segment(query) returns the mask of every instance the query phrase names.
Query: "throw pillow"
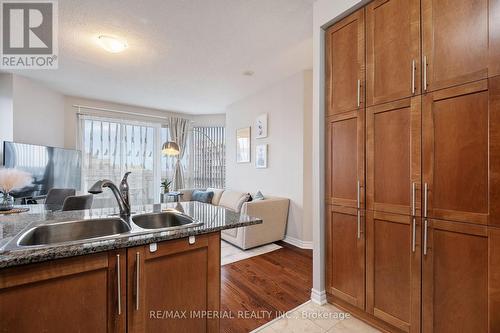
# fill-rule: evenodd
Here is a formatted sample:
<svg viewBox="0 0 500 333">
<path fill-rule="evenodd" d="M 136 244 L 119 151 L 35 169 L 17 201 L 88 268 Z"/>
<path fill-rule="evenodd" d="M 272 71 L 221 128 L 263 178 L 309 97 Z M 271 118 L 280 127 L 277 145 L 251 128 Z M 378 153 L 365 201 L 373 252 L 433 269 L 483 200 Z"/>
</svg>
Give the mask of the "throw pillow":
<svg viewBox="0 0 500 333">
<path fill-rule="evenodd" d="M 261 191 L 258 191 L 253 198 L 255 200 L 264 200 L 265 198 L 262 193 Z"/>
<path fill-rule="evenodd" d="M 194 190 L 192 196 L 192 200 L 204 203 L 208 203 L 210 204 L 214 195 L 214 192 L 210 191 L 206 191 Z"/>
<path fill-rule="evenodd" d="M 214 197 L 213 195 L 212 202 L 210 202 L 214 205 L 219 205 L 220 200 L 222 195 L 224 191 L 224 189 L 208 188 L 205 190 L 208 191 L 214 192 Z"/>
</svg>

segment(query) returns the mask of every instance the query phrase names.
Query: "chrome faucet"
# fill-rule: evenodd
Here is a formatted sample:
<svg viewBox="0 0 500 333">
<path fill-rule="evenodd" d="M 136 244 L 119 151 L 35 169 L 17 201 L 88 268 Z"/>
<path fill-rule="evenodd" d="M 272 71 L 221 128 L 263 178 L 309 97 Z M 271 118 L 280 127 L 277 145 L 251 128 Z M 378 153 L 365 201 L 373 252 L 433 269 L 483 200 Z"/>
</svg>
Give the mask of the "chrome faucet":
<svg viewBox="0 0 500 333">
<path fill-rule="evenodd" d="M 130 172 L 126 172 L 123 177 L 120 183 L 119 189 L 121 194 L 121 196 L 126 204 L 130 207 L 129 187 L 128 180 L 128 176 L 132 173 Z"/>
<path fill-rule="evenodd" d="M 131 212 L 130 208 L 129 191 L 129 187 L 127 179 L 130 172 L 126 172 L 120 184 L 119 189 L 111 180 L 105 179 L 97 181 L 88 191 L 89 193 L 94 194 L 99 194 L 103 192 L 103 188 L 107 187 L 110 188 L 116 199 L 120 210 L 120 216 L 127 218 L 130 216 Z"/>
</svg>

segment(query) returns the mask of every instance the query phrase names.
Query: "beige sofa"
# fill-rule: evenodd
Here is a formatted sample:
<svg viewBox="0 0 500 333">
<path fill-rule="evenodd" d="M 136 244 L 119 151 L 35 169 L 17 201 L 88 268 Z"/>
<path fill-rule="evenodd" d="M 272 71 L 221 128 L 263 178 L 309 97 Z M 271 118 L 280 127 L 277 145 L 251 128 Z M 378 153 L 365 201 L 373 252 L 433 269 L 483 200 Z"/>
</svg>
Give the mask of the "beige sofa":
<svg viewBox="0 0 500 333">
<path fill-rule="evenodd" d="M 255 217 L 261 218 L 264 222 L 261 224 L 239 228 L 224 230 L 221 233 L 222 239 L 244 250 L 284 239 L 289 207 L 289 199 L 271 196 L 265 196 L 265 200 L 248 201 L 248 193 L 235 191 L 209 188 L 207 190 L 215 192 L 212 200 L 212 204 Z M 182 201 L 191 201 L 194 189 L 182 189 Z"/>
</svg>

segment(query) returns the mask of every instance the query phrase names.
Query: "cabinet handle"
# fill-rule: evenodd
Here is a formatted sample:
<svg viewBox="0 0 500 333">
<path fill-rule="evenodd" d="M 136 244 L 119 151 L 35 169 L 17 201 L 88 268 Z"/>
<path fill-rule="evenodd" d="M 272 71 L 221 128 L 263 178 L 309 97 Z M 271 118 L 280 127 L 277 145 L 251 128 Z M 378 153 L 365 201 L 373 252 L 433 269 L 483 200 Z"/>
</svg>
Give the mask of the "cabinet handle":
<svg viewBox="0 0 500 333">
<path fill-rule="evenodd" d="M 428 222 L 426 218 L 424 221 L 424 240 L 423 249 L 423 253 L 426 257 L 427 253 L 427 247 L 428 229 Z"/>
<path fill-rule="evenodd" d="M 424 218 L 427 218 L 428 200 L 428 185 L 426 182 L 424 185 L 424 210 L 423 212 Z"/>
<path fill-rule="evenodd" d="M 415 216 L 416 214 L 416 184 L 414 181 L 412 184 L 412 216 Z"/>
<path fill-rule="evenodd" d="M 358 179 L 357 184 L 357 208 L 360 209 L 360 182 Z"/>
<path fill-rule="evenodd" d="M 121 306 L 121 274 L 120 259 L 120 255 L 118 254 L 116 255 L 117 265 L 116 271 L 117 277 L 117 299 L 118 303 L 117 307 L 118 315 L 121 315 L 122 311 Z"/>
<path fill-rule="evenodd" d="M 423 89 L 425 93 L 427 90 L 427 56 L 424 56 L 423 59 Z"/>
<path fill-rule="evenodd" d="M 360 107 L 360 92 L 361 94 L 360 89 L 361 82 L 358 78 L 357 83 L 357 107 Z"/>
<path fill-rule="evenodd" d="M 416 64 L 415 60 L 412 60 L 412 78 L 411 87 L 412 95 L 414 95 L 416 90 L 415 83 L 415 78 Z"/>
<path fill-rule="evenodd" d="M 361 223 L 360 212 L 361 211 L 357 210 L 357 239 L 360 239 L 361 237 Z"/>
<path fill-rule="evenodd" d="M 140 297 L 139 299 L 140 293 L 140 254 L 138 251 L 136 254 L 136 297 L 135 302 L 136 300 L 136 310 L 139 310 L 139 303 Z"/>
<path fill-rule="evenodd" d="M 412 252 L 415 252 L 416 250 L 416 219 L 414 216 L 412 219 Z"/>
</svg>

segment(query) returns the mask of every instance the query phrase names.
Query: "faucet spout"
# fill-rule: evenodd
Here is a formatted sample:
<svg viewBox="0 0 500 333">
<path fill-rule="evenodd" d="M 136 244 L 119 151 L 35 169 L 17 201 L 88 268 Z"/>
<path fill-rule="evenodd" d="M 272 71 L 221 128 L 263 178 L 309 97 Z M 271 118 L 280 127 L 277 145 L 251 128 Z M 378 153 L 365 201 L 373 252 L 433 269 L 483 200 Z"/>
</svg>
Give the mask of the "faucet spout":
<svg viewBox="0 0 500 333">
<path fill-rule="evenodd" d="M 121 183 L 126 183 L 126 191 L 121 190 L 122 186 L 120 184 L 120 189 L 111 181 L 107 179 L 100 180 L 95 183 L 87 192 L 94 194 L 99 194 L 103 192 L 103 188 L 107 187 L 111 190 L 117 201 L 120 211 L 120 216 L 125 217 L 129 217 L 131 212 L 130 209 L 130 205 L 128 195 L 128 183 L 126 182 L 126 178 L 129 173 L 127 173 Z"/>
<path fill-rule="evenodd" d="M 130 172 L 126 172 L 123 177 L 120 183 L 119 189 L 124 202 L 130 207 L 129 187 L 128 180 L 128 176 L 132 173 Z"/>
</svg>

